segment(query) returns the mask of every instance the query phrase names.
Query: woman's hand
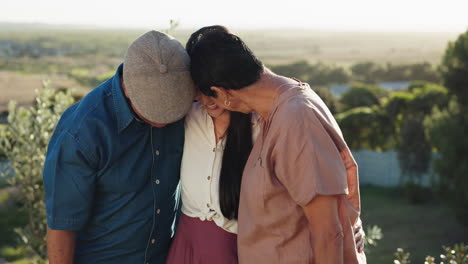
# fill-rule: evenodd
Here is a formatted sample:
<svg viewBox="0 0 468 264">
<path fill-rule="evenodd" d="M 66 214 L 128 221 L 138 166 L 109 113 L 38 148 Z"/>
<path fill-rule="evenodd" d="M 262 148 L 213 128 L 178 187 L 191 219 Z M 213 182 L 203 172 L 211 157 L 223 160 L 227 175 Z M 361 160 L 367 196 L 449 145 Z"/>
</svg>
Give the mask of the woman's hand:
<svg viewBox="0 0 468 264">
<path fill-rule="evenodd" d="M 356 223 L 353 228 L 354 228 L 354 234 L 356 245 L 357 251 L 360 253 L 362 253 L 364 249 L 365 241 L 365 233 L 362 227 L 362 222 L 360 218 L 359 217 Z"/>
</svg>

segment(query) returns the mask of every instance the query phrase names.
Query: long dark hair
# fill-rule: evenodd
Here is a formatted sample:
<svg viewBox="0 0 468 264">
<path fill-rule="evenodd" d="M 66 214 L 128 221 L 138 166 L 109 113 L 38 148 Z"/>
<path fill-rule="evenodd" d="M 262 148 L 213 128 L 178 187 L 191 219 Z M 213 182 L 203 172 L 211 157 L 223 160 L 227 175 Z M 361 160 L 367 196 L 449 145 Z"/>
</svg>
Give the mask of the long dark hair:
<svg viewBox="0 0 468 264">
<path fill-rule="evenodd" d="M 224 150 L 220 175 L 219 190 L 219 197 L 222 214 L 229 219 L 238 219 L 238 214 L 241 184 L 243 171 L 251 151 L 253 143 L 252 140 L 252 115 L 235 112 L 230 112 L 230 121 L 226 135 L 226 144 Z M 205 66 L 213 66 L 197 63 L 202 56 L 206 60 L 212 61 L 215 64 L 221 65 L 225 62 L 216 60 L 216 54 L 206 54 L 207 49 L 196 45 L 208 34 L 221 34 L 225 37 L 238 39 L 230 33 L 228 29 L 222 26 L 217 25 L 202 28 L 192 34 L 189 39 L 186 45 L 186 49 L 192 60 L 197 66 L 192 64 L 191 71 L 194 82 L 205 95 L 214 96 L 214 93 L 210 93 L 208 85 L 222 85 L 227 83 L 214 81 L 214 79 L 222 79 L 232 77 L 230 76 L 215 76 L 212 74 L 205 75 L 207 72 Z M 256 61 L 253 63 L 256 67 L 253 74 L 246 74 L 231 88 L 238 89 L 242 86 L 248 85 L 258 80 L 260 71 L 263 66 L 260 62 Z M 226 86 L 233 86 L 231 82 Z M 200 78 L 200 74 L 206 76 Z M 245 54 L 245 46 L 243 50 Z"/>
<path fill-rule="evenodd" d="M 230 112 L 230 123 L 227 132 L 226 144 L 224 150 L 220 175 L 219 190 L 220 207 L 224 216 L 229 219 L 238 219 L 238 213 L 242 176 L 245 165 L 252 149 L 252 127 L 251 114 L 245 114 L 237 112 Z"/>
<path fill-rule="evenodd" d="M 191 76 L 194 82 L 203 94 L 214 97 L 215 93 L 211 90 L 211 86 L 218 86 L 227 89 L 238 90 L 248 86 L 258 81 L 264 70 L 264 65 L 238 36 L 231 33 L 223 26 L 208 26 L 200 29 L 192 34 L 187 43 L 186 48 L 191 60 L 190 66 Z"/>
</svg>

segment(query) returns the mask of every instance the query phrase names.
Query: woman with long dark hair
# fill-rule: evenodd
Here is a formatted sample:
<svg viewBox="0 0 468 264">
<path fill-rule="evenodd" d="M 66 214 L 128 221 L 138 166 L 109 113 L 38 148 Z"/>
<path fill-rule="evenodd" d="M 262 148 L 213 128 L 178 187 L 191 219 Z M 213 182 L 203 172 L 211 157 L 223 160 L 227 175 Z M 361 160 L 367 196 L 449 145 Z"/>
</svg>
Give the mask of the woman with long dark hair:
<svg viewBox="0 0 468 264">
<path fill-rule="evenodd" d="M 185 121 L 185 141 L 181 172 L 181 179 L 182 213 L 168 258 L 167 263 L 185 263 L 237 263 L 237 222 L 241 180 L 244 167 L 252 148 L 254 136 L 259 129 L 256 115 L 231 112 L 217 106 L 209 96 L 199 93 L 195 102 Z M 201 33 L 197 31 L 192 35 L 187 44 L 188 53 Z M 216 30 L 225 30 L 220 27 Z"/>
<path fill-rule="evenodd" d="M 178 224 L 177 231 L 168 256 L 167 263 L 172 264 L 188 264 L 192 263 L 201 264 L 238 264 L 237 241 L 237 224 L 242 176 L 254 142 L 260 130 L 260 117 L 256 114 L 247 114 L 229 111 L 215 103 L 212 90 L 202 88 L 185 121 L 185 141 L 181 172 L 182 198 L 182 215 Z M 210 32 L 222 32 L 229 33 L 227 29 L 221 26 L 204 27 L 192 34 L 186 45 L 189 56 L 201 37 Z M 239 78 L 237 82 L 226 84 L 212 78 L 215 76 L 208 76 L 213 82 L 232 87 L 243 87 L 257 81 L 259 76 L 246 73 L 252 70 L 247 67 L 236 72 L 243 78 Z M 362 243 L 362 233 L 359 225 L 355 232 L 358 243 Z"/>
</svg>

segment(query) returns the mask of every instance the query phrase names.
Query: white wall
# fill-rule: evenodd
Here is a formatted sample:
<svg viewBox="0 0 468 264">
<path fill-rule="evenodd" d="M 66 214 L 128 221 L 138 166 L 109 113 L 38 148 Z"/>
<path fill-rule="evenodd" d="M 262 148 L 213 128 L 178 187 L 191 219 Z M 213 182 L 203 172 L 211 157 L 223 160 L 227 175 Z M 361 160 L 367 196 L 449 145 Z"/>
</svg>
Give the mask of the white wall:
<svg viewBox="0 0 468 264">
<path fill-rule="evenodd" d="M 390 187 L 397 186 L 400 182 L 400 175 L 402 174 L 400 169 L 396 151 L 392 151 L 380 152 L 368 150 L 358 150 L 356 151 L 352 151 L 354 157 L 358 165 L 359 170 L 360 184 L 363 185 L 370 184 L 379 186 Z M 435 177 L 435 173 L 430 169 L 428 173 L 422 176 L 422 184 L 425 186 L 429 186 L 431 179 Z"/>
</svg>

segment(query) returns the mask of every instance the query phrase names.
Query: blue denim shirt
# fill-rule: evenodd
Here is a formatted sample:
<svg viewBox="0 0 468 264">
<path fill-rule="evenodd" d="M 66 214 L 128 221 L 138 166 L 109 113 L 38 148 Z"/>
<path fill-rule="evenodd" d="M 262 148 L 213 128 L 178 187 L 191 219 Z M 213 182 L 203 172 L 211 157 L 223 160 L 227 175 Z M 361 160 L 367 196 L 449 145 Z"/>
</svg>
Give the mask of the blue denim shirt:
<svg viewBox="0 0 468 264">
<path fill-rule="evenodd" d="M 139 120 L 129 106 L 121 89 L 120 77 L 123 68 L 121 64 L 115 76 L 94 89 L 82 100 L 65 111 L 58 124 L 50 141 L 44 168 L 44 180 L 48 226 L 55 230 L 70 230 L 77 231 L 77 237 L 75 253 L 75 263 L 97 264 L 102 263 L 164 263 L 169 249 L 172 235 L 172 226 L 178 207 L 179 197 L 178 186 L 180 175 L 180 166 L 184 140 L 184 122 L 181 120 L 162 128 L 153 127 Z"/>
</svg>

